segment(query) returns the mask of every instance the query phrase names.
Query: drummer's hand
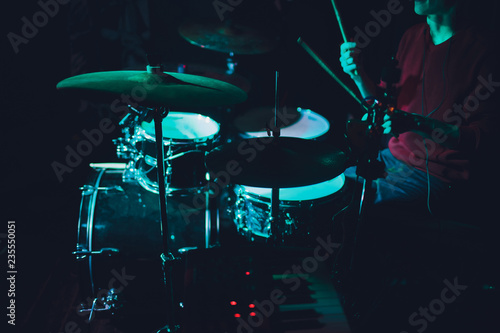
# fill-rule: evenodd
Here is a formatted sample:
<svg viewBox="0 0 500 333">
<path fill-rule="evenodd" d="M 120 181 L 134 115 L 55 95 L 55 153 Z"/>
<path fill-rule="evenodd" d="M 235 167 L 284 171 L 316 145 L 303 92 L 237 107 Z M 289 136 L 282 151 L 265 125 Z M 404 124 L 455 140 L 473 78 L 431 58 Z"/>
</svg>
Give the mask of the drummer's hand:
<svg viewBox="0 0 500 333">
<path fill-rule="evenodd" d="M 340 57 L 339 59 L 344 72 L 348 74 L 354 80 L 360 79 L 360 73 L 363 69 L 361 65 L 361 56 L 360 58 L 361 50 L 358 48 L 356 48 L 356 42 L 344 42 L 340 47 Z"/>
<path fill-rule="evenodd" d="M 414 131 L 418 129 L 420 125 L 421 121 L 423 121 L 422 117 L 416 114 L 406 112 L 399 110 L 395 110 L 384 115 L 382 127 L 384 129 L 383 134 L 392 134 L 396 136 L 402 133 L 410 131 Z"/>
</svg>

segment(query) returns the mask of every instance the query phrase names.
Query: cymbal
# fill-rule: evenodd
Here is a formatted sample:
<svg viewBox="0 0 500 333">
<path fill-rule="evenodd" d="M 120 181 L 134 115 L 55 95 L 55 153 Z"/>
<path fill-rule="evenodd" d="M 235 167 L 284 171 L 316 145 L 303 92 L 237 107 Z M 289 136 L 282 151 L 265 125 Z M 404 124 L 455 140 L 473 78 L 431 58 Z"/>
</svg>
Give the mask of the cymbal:
<svg viewBox="0 0 500 333">
<path fill-rule="evenodd" d="M 333 179 L 344 171 L 347 158 L 344 152 L 324 142 L 289 137 L 269 138 L 256 138 L 234 141 L 214 149 L 206 155 L 206 165 L 209 171 L 216 177 L 223 178 L 222 174 L 229 178 L 229 183 L 251 186 L 272 188 L 277 186 L 278 188 L 305 186 Z"/>
<path fill-rule="evenodd" d="M 275 43 L 271 39 L 255 29 L 246 26 L 235 24 L 200 23 L 186 22 L 179 27 L 179 32 L 182 37 L 190 43 L 199 47 L 215 51 L 226 53 L 243 54 L 248 55 L 265 53 L 270 51 L 275 47 Z"/>
<path fill-rule="evenodd" d="M 201 76 L 210 78 L 226 82 L 240 88 L 247 93 L 251 90 L 251 82 L 243 76 L 236 73 L 227 74 L 227 69 L 202 64 L 192 63 L 170 63 L 164 65 L 164 70 L 171 72 L 179 71 L 179 67 L 182 67 L 182 71 L 178 72 L 188 74 Z"/>
<path fill-rule="evenodd" d="M 57 89 L 75 92 L 87 97 L 111 102 L 111 98 L 122 98 L 126 96 L 133 101 L 144 106 L 166 106 L 179 109 L 184 108 L 205 107 L 229 105 L 240 103 L 246 100 L 247 94 L 241 89 L 231 84 L 219 80 L 188 74 L 168 72 L 157 74 L 150 73 L 146 71 L 110 71 L 82 74 L 64 79 L 57 84 Z"/>
<path fill-rule="evenodd" d="M 270 121 L 274 121 L 275 115 L 274 107 L 268 106 L 256 107 L 242 113 L 235 117 L 234 121 L 234 125 L 241 133 L 252 132 L 265 131 L 267 126 L 274 127 L 274 123 L 269 124 Z M 292 125 L 297 122 L 300 117 L 300 113 L 297 108 L 289 107 L 282 107 L 278 112 L 278 127 L 281 128 Z"/>
</svg>

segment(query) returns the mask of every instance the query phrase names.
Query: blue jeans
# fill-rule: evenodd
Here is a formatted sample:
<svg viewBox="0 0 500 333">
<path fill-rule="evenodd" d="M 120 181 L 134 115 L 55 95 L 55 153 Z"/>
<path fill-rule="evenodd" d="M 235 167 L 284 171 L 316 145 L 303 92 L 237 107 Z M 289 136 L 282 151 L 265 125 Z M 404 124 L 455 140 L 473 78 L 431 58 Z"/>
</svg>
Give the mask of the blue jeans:
<svg viewBox="0 0 500 333">
<path fill-rule="evenodd" d="M 400 202 L 426 202 L 428 198 L 428 185 L 430 185 L 430 200 L 439 200 L 444 192 L 448 189 L 449 184 L 431 175 L 428 176 L 426 172 L 417 169 L 395 158 L 387 147 L 380 152 L 379 159 L 384 162 L 387 175 L 385 178 L 380 178 L 373 181 L 372 186 L 373 190 L 376 191 L 374 204 L 384 203 L 393 201 Z M 350 167 L 345 170 L 345 177 L 356 181 L 356 167 Z M 358 180 L 363 180 L 360 176 Z"/>
</svg>

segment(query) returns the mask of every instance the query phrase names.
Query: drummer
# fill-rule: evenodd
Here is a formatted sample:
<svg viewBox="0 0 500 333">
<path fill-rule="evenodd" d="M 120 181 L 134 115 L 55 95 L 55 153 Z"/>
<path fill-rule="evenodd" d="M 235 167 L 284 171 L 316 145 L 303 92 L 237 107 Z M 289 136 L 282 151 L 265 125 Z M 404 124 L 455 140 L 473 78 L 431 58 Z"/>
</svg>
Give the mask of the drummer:
<svg viewBox="0 0 500 333">
<path fill-rule="evenodd" d="M 357 312 L 358 326 L 369 325 L 368 331 L 394 321 L 393 331 L 399 331 L 408 321 L 408 317 L 420 304 L 412 304 L 416 295 L 411 290 L 422 296 L 427 288 L 412 286 L 430 283 L 429 270 L 436 276 L 458 276 L 461 284 L 477 272 L 468 272 L 463 264 L 462 248 L 479 248 L 475 243 L 468 244 L 474 237 L 471 230 L 481 230 L 482 246 L 493 246 L 498 240 L 487 241 L 485 236 L 497 234 L 492 228 L 497 228 L 488 216 L 491 189 L 477 186 L 483 184 L 491 185 L 497 174 L 487 171 L 488 167 L 495 165 L 492 152 L 498 149 L 498 140 L 500 76 L 492 47 L 493 39 L 467 19 L 464 0 L 414 0 L 414 13 L 426 17 L 426 21 L 409 28 L 402 37 L 396 56 L 400 73 L 399 81 L 394 86 L 397 112 L 383 116 L 383 133 L 394 135 L 378 156 L 385 164 L 385 175 L 372 182 L 375 195 L 362 228 L 348 235 L 357 241 L 353 257 L 357 266 L 339 265 L 337 271 L 348 271 L 349 279 L 339 277 L 344 290 L 350 290 L 353 299 L 352 311 Z M 346 42 L 340 46 L 340 63 L 345 73 L 349 74 L 363 97 L 381 96 L 385 86 L 371 81 L 363 67 L 360 48 L 355 42 Z M 405 296 L 392 299 L 397 273 L 408 279 Z M 442 243 L 443 235 L 447 230 L 459 230 L 454 234 L 444 234 L 461 246 L 451 249 Z M 356 179 L 356 170 L 354 166 L 345 171 L 346 178 Z M 427 322 L 420 326 L 421 321 L 409 319 L 422 332 L 427 326 Z M 342 224 L 349 228 L 356 211 Z M 413 274 L 400 268 L 404 265 L 413 269 Z M 396 292 L 402 294 L 404 290 L 400 283 Z M 388 300 L 394 302 L 389 305 L 381 302 Z M 448 229 L 441 229 L 446 220 Z"/>
<path fill-rule="evenodd" d="M 397 111 L 391 115 L 385 115 L 383 125 L 384 133 L 394 135 L 380 155 L 386 166 L 386 177 L 375 181 L 376 194 L 375 203 L 400 202 L 411 202 L 421 209 L 433 212 L 432 202 L 443 200 L 450 192 L 450 187 L 459 187 L 467 182 L 475 180 L 483 173 L 484 161 L 495 146 L 499 116 L 498 106 L 500 86 L 500 77 L 492 48 L 493 40 L 481 29 L 468 20 L 465 9 L 466 1 L 454 0 L 419 0 L 414 2 L 414 13 L 426 17 L 426 21 L 409 28 L 403 36 L 396 55 L 401 75 L 394 87 L 397 96 Z M 361 58 L 361 50 L 355 42 L 346 42 L 340 46 L 340 63 L 345 73 L 349 74 L 363 97 L 378 96 L 384 88 L 384 82 L 378 85 L 367 76 Z M 355 169 L 347 169 L 346 176 L 355 177 Z"/>
</svg>

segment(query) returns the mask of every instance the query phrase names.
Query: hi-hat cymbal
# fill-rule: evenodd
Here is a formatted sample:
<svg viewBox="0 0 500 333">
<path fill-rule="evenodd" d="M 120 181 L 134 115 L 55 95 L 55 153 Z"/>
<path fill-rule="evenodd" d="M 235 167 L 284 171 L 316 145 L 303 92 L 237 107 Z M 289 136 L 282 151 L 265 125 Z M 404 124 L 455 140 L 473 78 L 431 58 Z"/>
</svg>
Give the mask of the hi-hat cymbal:
<svg viewBox="0 0 500 333">
<path fill-rule="evenodd" d="M 155 74 L 144 71 L 111 71 L 90 73 L 70 77 L 61 81 L 57 85 L 57 89 L 77 92 L 90 99 L 103 99 L 111 103 L 110 98 L 127 96 L 135 102 L 145 106 L 166 106 L 179 109 L 184 108 L 207 107 L 229 105 L 240 103 L 246 100 L 247 94 L 241 89 L 231 84 L 219 80 L 188 74 L 168 72 Z"/>
<path fill-rule="evenodd" d="M 213 149 L 206 157 L 206 165 L 208 169 L 215 177 L 219 177 L 223 174 L 229 177 L 229 183 L 268 188 L 279 187 L 279 188 L 305 186 L 333 179 L 344 171 L 347 159 L 346 155 L 341 151 L 324 142 L 289 137 L 269 138 L 257 138 L 235 141 Z"/>
<path fill-rule="evenodd" d="M 186 22 L 179 27 L 179 32 L 182 37 L 192 44 L 207 49 L 225 53 L 244 54 L 248 55 L 265 53 L 270 51 L 276 46 L 272 39 L 260 32 L 252 28 L 236 24 L 223 24 Z"/>
</svg>

